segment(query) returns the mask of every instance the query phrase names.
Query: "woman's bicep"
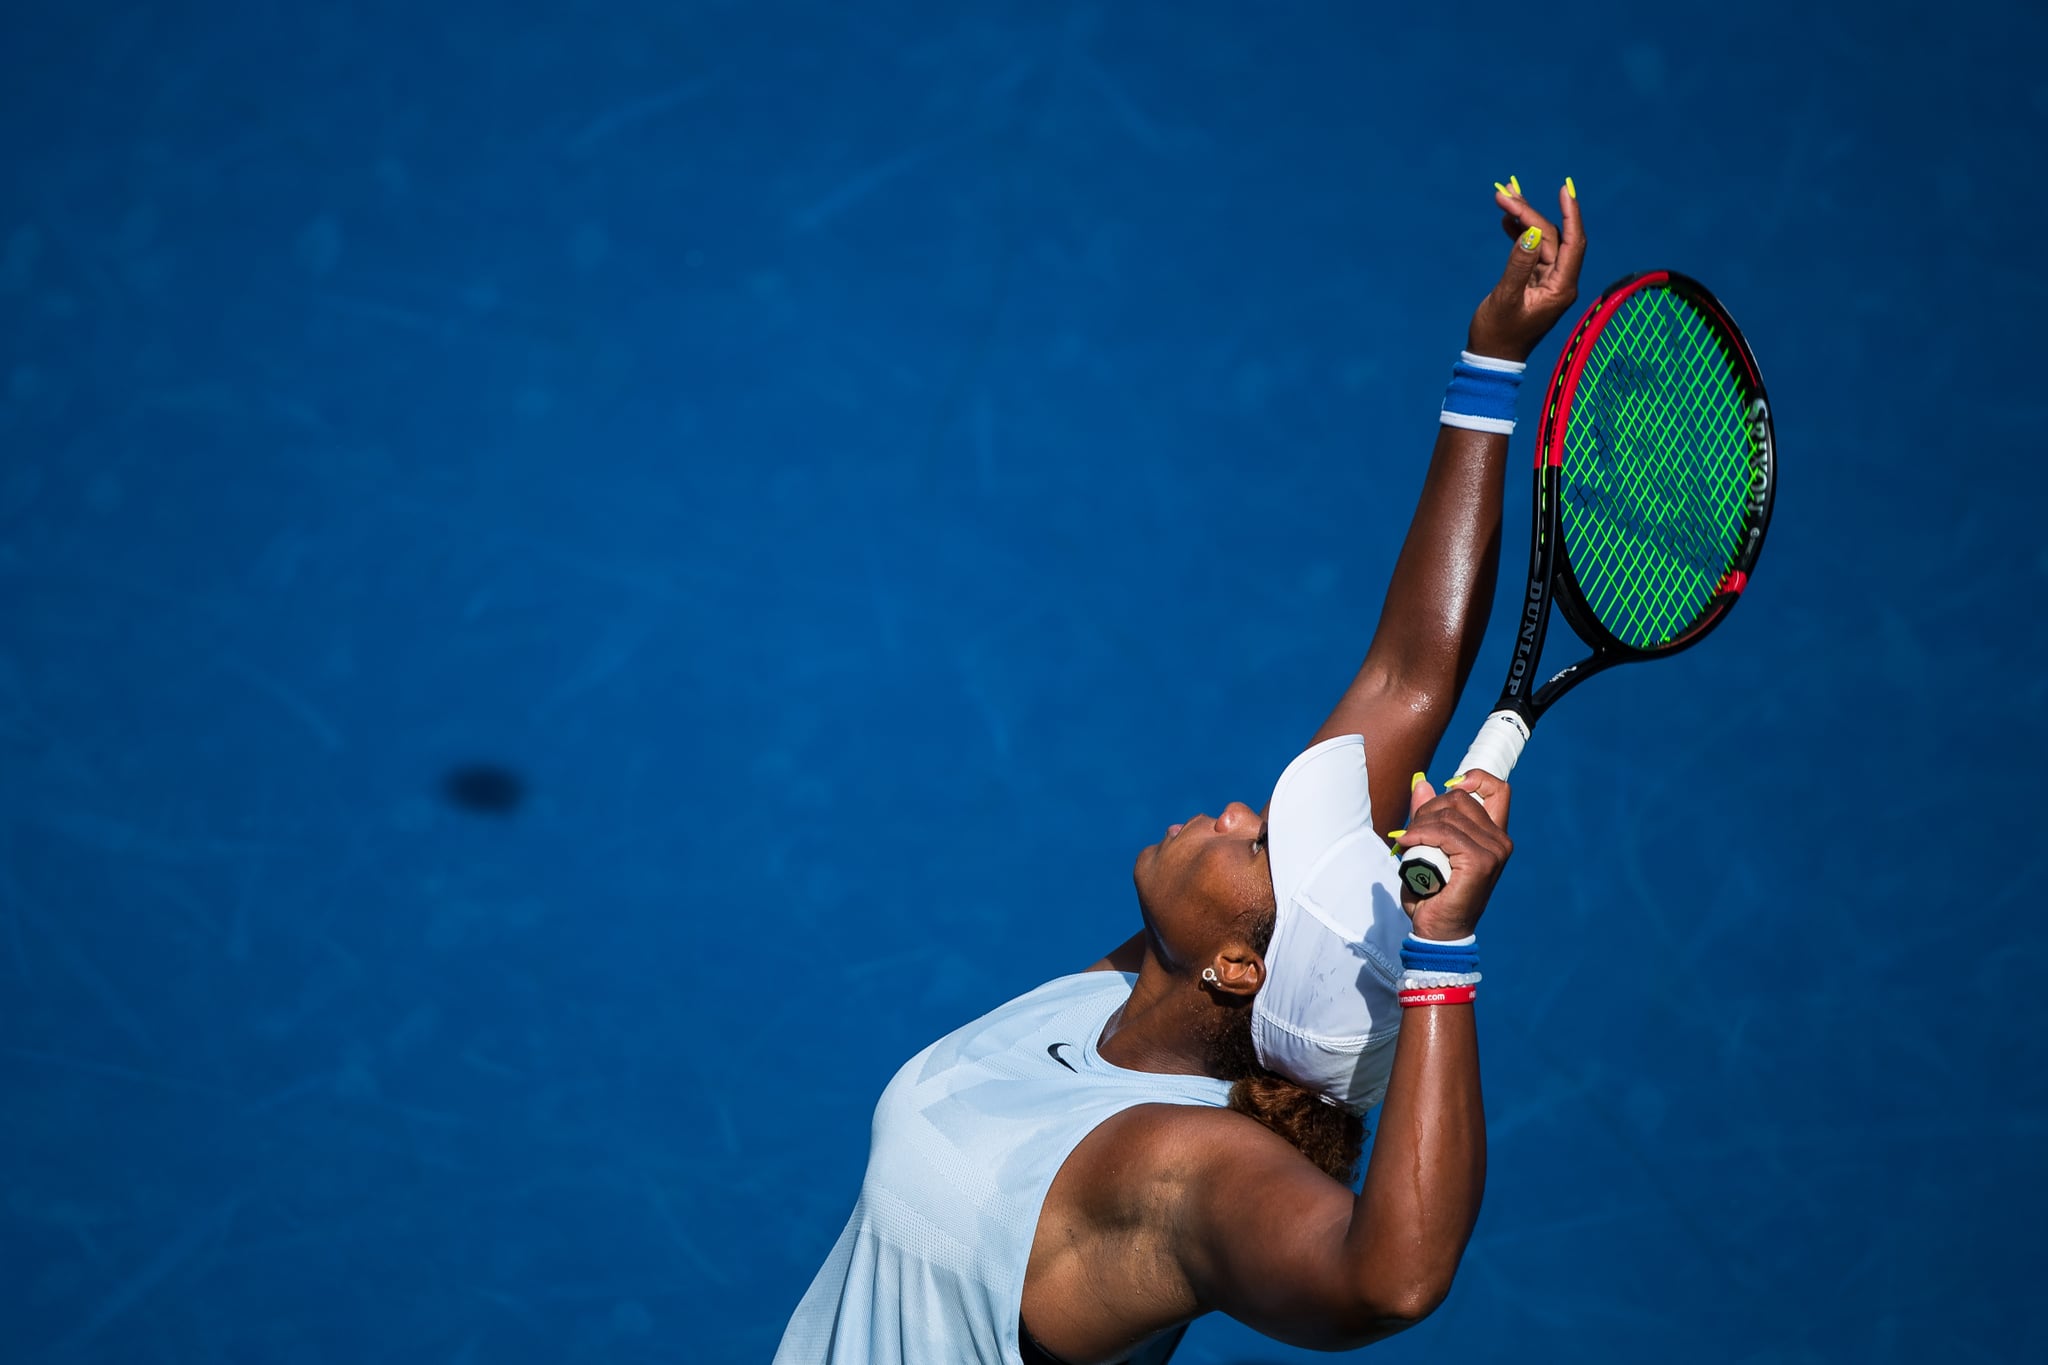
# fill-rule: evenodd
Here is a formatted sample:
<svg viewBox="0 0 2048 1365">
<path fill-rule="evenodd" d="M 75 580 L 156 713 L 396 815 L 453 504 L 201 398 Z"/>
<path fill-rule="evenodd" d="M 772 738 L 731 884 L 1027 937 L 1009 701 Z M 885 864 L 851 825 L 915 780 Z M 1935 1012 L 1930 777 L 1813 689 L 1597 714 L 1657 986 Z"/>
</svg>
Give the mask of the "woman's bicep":
<svg viewBox="0 0 2048 1365">
<path fill-rule="evenodd" d="M 1204 1311 L 1220 1311 L 1271 1337 L 1292 1345 L 1323 1350 L 1356 1349 L 1412 1324 L 1400 1311 L 1398 1294 L 1362 1281 L 1346 1257 L 1347 1237 L 1356 1207 L 1356 1194 L 1317 1168 L 1276 1134 L 1249 1120 L 1218 1127 L 1201 1177 L 1191 1184 L 1181 1245 L 1182 1268 Z"/>
</svg>

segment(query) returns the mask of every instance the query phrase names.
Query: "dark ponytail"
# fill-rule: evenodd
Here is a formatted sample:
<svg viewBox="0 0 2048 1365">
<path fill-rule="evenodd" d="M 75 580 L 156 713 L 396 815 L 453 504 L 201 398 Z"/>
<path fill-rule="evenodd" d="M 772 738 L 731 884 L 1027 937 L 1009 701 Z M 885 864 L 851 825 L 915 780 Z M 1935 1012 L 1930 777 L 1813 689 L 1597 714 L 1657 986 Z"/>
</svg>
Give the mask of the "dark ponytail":
<svg viewBox="0 0 2048 1365">
<path fill-rule="evenodd" d="M 1317 1094 L 1256 1065 L 1250 1074 L 1234 1082 L 1228 1102 L 1230 1108 L 1257 1120 L 1292 1144 L 1316 1166 L 1342 1183 L 1351 1184 L 1355 1179 L 1365 1136 L 1364 1121 L 1347 1110 L 1323 1101 Z"/>
</svg>

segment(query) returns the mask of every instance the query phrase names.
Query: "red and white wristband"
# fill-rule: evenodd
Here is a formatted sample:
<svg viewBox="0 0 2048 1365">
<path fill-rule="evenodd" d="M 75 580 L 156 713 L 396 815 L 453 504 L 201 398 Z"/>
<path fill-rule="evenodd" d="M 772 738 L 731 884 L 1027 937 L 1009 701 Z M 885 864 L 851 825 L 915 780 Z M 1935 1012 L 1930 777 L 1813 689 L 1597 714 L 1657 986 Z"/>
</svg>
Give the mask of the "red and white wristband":
<svg viewBox="0 0 2048 1365">
<path fill-rule="evenodd" d="M 1479 972 L 1463 973 L 1425 971 L 1411 969 L 1403 972 L 1396 997 L 1403 1008 L 1472 1003 L 1476 998 L 1476 987 L 1483 978 Z"/>
</svg>

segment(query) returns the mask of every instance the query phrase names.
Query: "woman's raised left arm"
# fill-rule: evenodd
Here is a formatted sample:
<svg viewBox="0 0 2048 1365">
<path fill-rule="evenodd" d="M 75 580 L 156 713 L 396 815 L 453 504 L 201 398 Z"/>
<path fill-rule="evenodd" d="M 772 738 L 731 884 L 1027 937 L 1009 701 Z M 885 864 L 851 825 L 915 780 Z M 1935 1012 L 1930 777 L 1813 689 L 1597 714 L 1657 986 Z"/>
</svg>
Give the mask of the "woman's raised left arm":
<svg viewBox="0 0 2048 1365">
<path fill-rule="evenodd" d="M 1391 830 L 1406 812 L 1411 774 L 1424 769 L 1448 726 L 1484 635 L 1498 574 L 1502 489 L 1508 446 L 1507 435 L 1444 424 L 1439 431 L 1422 489 L 1370 646 L 1353 681 L 1311 742 L 1351 733 L 1364 735 L 1377 826 Z M 1576 298 L 1586 240 L 1575 191 L 1559 189 L 1562 232 L 1512 189 L 1497 187 L 1504 228 L 1515 241 L 1502 277 L 1474 312 L 1466 347 L 1474 356 L 1523 363 Z"/>
</svg>

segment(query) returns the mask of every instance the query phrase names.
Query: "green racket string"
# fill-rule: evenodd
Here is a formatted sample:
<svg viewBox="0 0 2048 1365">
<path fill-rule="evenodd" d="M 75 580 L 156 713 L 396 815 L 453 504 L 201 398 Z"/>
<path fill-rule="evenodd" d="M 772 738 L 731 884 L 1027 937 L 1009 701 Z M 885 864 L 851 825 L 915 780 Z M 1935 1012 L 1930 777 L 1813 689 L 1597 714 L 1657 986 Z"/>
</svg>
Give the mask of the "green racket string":
<svg viewBox="0 0 2048 1365">
<path fill-rule="evenodd" d="M 1751 437 L 1745 388 L 1717 332 L 1680 295 L 1652 287 L 1628 299 L 1597 335 L 1571 401 L 1560 479 L 1561 523 L 1573 573 L 1600 624 L 1623 643 L 1641 649 L 1656 649 L 1683 635 L 1714 599 L 1743 541 L 1751 464 Z"/>
</svg>

